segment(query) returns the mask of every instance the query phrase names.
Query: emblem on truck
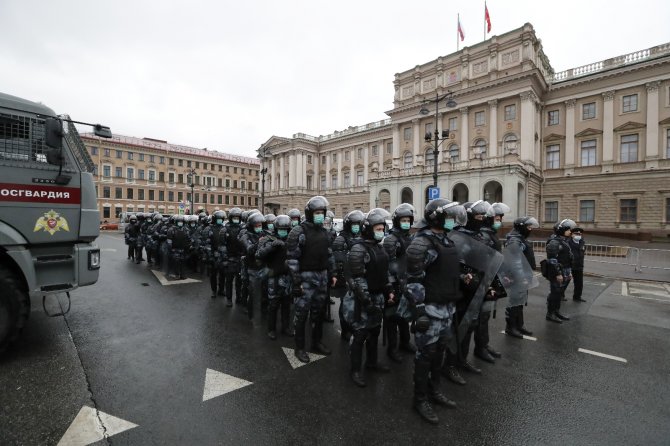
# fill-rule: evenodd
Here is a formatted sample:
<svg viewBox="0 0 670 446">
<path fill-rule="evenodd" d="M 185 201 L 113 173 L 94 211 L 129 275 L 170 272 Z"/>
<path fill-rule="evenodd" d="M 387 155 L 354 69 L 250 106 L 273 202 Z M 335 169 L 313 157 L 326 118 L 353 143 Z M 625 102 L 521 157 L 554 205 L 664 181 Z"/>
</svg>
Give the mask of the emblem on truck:
<svg viewBox="0 0 670 446">
<path fill-rule="evenodd" d="M 47 232 L 52 235 L 62 229 L 69 232 L 69 227 L 66 219 L 52 209 L 48 212 L 43 214 L 43 216 L 38 218 L 34 228 L 34 232 L 38 231 L 43 230 Z"/>
</svg>

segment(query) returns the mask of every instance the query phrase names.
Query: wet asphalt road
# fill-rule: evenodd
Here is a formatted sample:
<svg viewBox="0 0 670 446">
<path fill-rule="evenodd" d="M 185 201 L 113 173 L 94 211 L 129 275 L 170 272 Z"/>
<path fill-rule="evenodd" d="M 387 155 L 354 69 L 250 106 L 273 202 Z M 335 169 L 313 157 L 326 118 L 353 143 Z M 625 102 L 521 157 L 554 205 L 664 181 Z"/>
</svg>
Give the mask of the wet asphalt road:
<svg viewBox="0 0 670 446">
<path fill-rule="evenodd" d="M 440 420 L 438 427 L 425 423 L 412 411 L 412 361 L 409 355 L 387 375 L 367 375 L 368 387 L 360 390 L 349 381 L 346 345 L 339 339 L 337 323 L 326 326 L 324 342 L 333 349 L 333 355 L 293 370 L 281 347 L 293 348 L 291 337 L 270 341 L 260 315 L 251 323 L 239 307 L 226 308 L 223 299 L 210 299 L 208 280 L 192 284 L 162 286 L 145 265 L 135 265 L 126 259 L 122 238 L 106 233 L 97 241 L 103 249 L 103 267 L 98 284 L 72 292 L 72 312 L 65 317 L 47 318 L 36 301 L 27 330 L 15 349 L 0 361 L 0 444 L 58 444 L 84 405 L 138 425 L 94 444 L 170 445 L 175 444 L 322 444 L 605 445 L 632 444 L 665 445 L 670 444 L 670 293 L 626 285 L 624 296 L 621 281 L 587 277 L 584 292 L 587 303 L 563 302 L 564 312 L 575 317 L 561 326 L 544 321 L 545 280 L 531 294 L 525 320 L 537 340 L 519 340 L 504 336 L 504 309 L 491 324 L 491 344 L 504 354 L 494 366 L 471 359 L 484 370 L 482 376 L 463 374 L 469 384 L 462 387 L 443 381 L 443 391 L 460 405 L 457 409 L 437 409 Z M 203 402 L 203 392 L 207 368 L 249 381 L 253 384 Z M 625 358 L 626 363 L 577 351 L 581 348 Z"/>
</svg>

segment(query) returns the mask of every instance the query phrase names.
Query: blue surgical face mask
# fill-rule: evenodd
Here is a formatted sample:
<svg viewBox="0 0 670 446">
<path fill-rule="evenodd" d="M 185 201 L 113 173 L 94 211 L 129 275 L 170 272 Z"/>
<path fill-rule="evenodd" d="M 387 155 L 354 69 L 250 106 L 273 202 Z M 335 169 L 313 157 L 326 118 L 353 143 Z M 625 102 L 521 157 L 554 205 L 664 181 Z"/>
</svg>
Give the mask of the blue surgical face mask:
<svg viewBox="0 0 670 446">
<path fill-rule="evenodd" d="M 183 225 L 183 222 L 177 222 L 177 226 L 180 227 L 184 226 Z"/>
<path fill-rule="evenodd" d="M 315 224 L 319 225 L 323 224 L 323 223 L 325 219 L 325 215 L 321 214 L 317 214 L 313 216 L 314 225 Z"/>
<path fill-rule="evenodd" d="M 360 231 L 360 225 L 356 224 L 352 225 L 351 226 L 351 232 L 354 234 L 358 234 Z"/>
<path fill-rule="evenodd" d="M 494 222 L 492 226 L 494 230 L 497 230 L 501 228 L 502 224 L 501 222 Z"/>
<path fill-rule="evenodd" d="M 385 234 L 384 231 L 375 231 L 374 234 L 374 239 L 378 241 L 381 241 L 384 237 Z"/>
<path fill-rule="evenodd" d="M 222 225 L 223 223 L 223 219 L 219 219 L 221 218 L 217 219 L 216 220 L 216 224 L 218 225 Z"/>
<path fill-rule="evenodd" d="M 297 226 L 299 224 L 299 220 L 295 219 L 297 220 L 291 220 L 291 225 L 293 226 Z"/>
<path fill-rule="evenodd" d="M 254 227 L 254 232 L 257 233 L 261 233 L 263 229 L 261 228 L 263 227 Z"/>
<path fill-rule="evenodd" d="M 191 227 L 195 227 L 197 225 L 193 222 L 192 222 L 189 224 Z"/>
<path fill-rule="evenodd" d="M 267 226 L 268 230 L 272 231 L 274 229 L 274 225 L 272 223 L 268 223 Z"/>
<path fill-rule="evenodd" d="M 240 222 L 239 218 L 232 218 L 232 220 L 231 220 L 233 224 L 239 224 Z"/>
<path fill-rule="evenodd" d="M 278 228 L 277 233 L 280 238 L 284 238 L 287 237 L 288 233 L 288 230 L 280 229 L 279 230 Z"/>
<path fill-rule="evenodd" d="M 580 241 L 582 237 L 579 235 L 575 235 L 574 237 L 573 235 L 573 240 L 577 242 L 579 242 Z"/>
<path fill-rule="evenodd" d="M 453 230 L 453 229 L 455 225 L 455 220 L 451 218 L 447 218 L 444 223 L 443 228 L 447 230 Z"/>
<path fill-rule="evenodd" d="M 409 222 L 401 222 L 400 225 L 401 229 L 404 230 L 409 230 L 411 225 Z"/>
</svg>

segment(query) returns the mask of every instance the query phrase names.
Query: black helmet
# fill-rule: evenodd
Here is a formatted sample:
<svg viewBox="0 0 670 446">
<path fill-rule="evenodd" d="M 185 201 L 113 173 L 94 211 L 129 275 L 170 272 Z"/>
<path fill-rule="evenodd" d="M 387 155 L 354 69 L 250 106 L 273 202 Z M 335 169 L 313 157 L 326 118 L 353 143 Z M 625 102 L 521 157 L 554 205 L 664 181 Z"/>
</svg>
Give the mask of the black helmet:
<svg viewBox="0 0 670 446">
<path fill-rule="evenodd" d="M 246 210 L 241 212 L 241 223 L 246 224 L 249 214 L 250 211 Z"/>
<path fill-rule="evenodd" d="M 439 198 L 430 201 L 426 206 L 424 210 L 424 219 L 430 227 L 440 228 L 444 229 L 444 223 L 447 218 L 454 219 L 455 225 L 463 225 L 466 223 L 467 219 L 465 207 L 456 202 L 452 202 L 443 198 Z"/>
<path fill-rule="evenodd" d="M 240 219 L 241 222 L 241 220 L 242 210 L 238 207 L 234 207 L 229 210 L 228 214 L 229 218 L 229 222 L 232 223 L 232 219 L 235 218 Z"/>
<path fill-rule="evenodd" d="M 131 223 L 139 221 L 138 220 L 138 219 L 136 215 L 134 214 L 129 217 L 129 220 Z"/>
<path fill-rule="evenodd" d="M 174 218 L 175 223 L 177 226 L 183 226 L 185 223 L 185 219 L 184 215 L 175 215 Z M 181 225 L 180 224 L 181 222 Z"/>
<path fill-rule="evenodd" d="M 195 227 L 197 224 L 199 220 L 199 217 L 195 215 L 188 215 L 187 217 L 186 215 L 186 220 L 189 225 L 190 226 Z"/>
<path fill-rule="evenodd" d="M 291 220 L 289 216 L 284 214 L 277 216 L 274 222 L 275 228 L 276 230 L 281 229 L 290 230 L 291 228 Z"/>
<path fill-rule="evenodd" d="M 373 228 L 375 225 L 384 224 L 384 229 L 386 232 L 386 220 L 390 218 L 389 212 L 384 209 L 380 208 L 374 208 L 368 212 L 363 221 L 361 232 L 363 237 L 369 239 L 374 239 L 374 233 Z"/>
<path fill-rule="evenodd" d="M 576 223 L 573 220 L 569 219 L 564 219 L 554 225 L 554 232 L 558 235 L 559 235 L 563 236 L 567 230 L 571 230 L 577 227 Z"/>
<path fill-rule="evenodd" d="M 516 230 L 526 238 L 530 232 L 530 228 L 539 228 L 539 223 L 534 217 L 524 216 L 525 217 L 520 217 L 514 220 L 513 225 L 514 229 Z"/>
<path fill-rule="evenodd" d="M 491 205 L 493 209 L 494 215 L 495 216 L 503 216 L 511 211 L 510 207 L 504 203 L 500 202 L 496 202 Z"/>
<path fill-rule="evenodd" d="M 315 196 L 309 199 L 305 207 L 305 220 L 313 223 L 314 212 L 321 210 L 324 212 L 324 218 L 329 204 L 328 200 L 322 196 Z"/>
<path fill-rule="evenodd" d="M 264 229 L 274 229 L 274 224 L 276 220 L 276 216 L 274 214 L 270 213 L 271 214 L 266 214 L 264 217 L 264 226 L 263 224 Z M 271 225 L 273 226 L 268 226 Z"/>
<path fill-rule="evenodd" d="M 333 211 L 329 210 L 326 213 L 326 218 L 330 218 L 331 220 L 335 218 L 335 213 L 334 215 Z"/>
<path fill-rule="evenodd" d="M 219 224 L 222 225 L 224 221 L 226 216 L 224 211 L 220 210 L 219 211 L 215 211 L 212 215 L 212 220 L 215 224 Z M 219 218 L 221 221 L 221 223 L 218 223 Z"/>
<path fill-rule="evenodd" d="M 157 221 L 162 220 L 162 215 L 158 212 L 154 212 L 152 215 L 152 219 L 153 221 Z"/>
<path fill-rule="evenodd" d="M 347 213 L 343 221 L 343 230 L 351 233 L 351 228 L 352 224 L 362 225 L 365 218 L 365 214 L 359 210 L 354 210 Z"/>
<path fill-rule="evenodd" d="M 143 221 L 145 219 L 145 215 L 144 212 L 139 212 L 136 214 L 138 221 Z"/>
<path fill-rule="evenodd" d="M 400 219 L 406 217 L 410 217 L 410 225 L 414 224 L 414 215 L 415 209 L 411 204 L 403 203 L 397 206 L 392 215 L 393 227 L 400 229 Z"/>
<path fill-rule="evenodd" d="M 292 219 L 296 218 L 300 219 L 301 215 L 300 211 L 296 208 L 292 208 L 294 209 L 289 210 L 288 214 L 287 214 L 290 219 Z"/>
<path fill-rule="evenodd" d="M 483 200 L 478 200 L 472 203 L 465 203 L 464 206 L 468 214 L 468 218 L 471 216 L 479 215 L 483 215 L 485 217 L 491 217 L 495 215 L 491 204 Z"/>
<path fill-rule="evenodd" d="M 247 217 L 247 230 L 251 232 L 254 232 L 254 228 L 257 224 L 261 224 L 261 226 L 263 226 L 265 222 L 265 217 L 259 212 L 250 212 L 250 213 Z"/>
</svg>

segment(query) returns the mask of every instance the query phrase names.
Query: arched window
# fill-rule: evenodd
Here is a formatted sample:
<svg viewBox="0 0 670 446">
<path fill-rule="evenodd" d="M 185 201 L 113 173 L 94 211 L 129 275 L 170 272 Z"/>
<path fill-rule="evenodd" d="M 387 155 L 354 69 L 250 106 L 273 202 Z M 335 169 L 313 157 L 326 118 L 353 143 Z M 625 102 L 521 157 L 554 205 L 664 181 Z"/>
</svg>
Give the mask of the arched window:
<svg viewBox="0 0 670 446">
<path fill-rule="evenodd" d="M 413 156 L 411 152 L 405 152 L 403 159 L 404 159 L 404 168 L 407 169 L 413 167 Z"/>
<path fill-rule="evenodd" d="M 460 160 L 460 150 L 458 145 L 457 144 L 453 144 L 449 146 L 449 158 L 452 163 L 457 162 Z"/>
<path fill-rule="evenodd" d="M 474 148 L 474 157 L 482 159 L 486 157 L 487 147 L 486 140 L 482 139 L 478 139 L 475 143 Z"/>
<path fill-rule="evenodd" d="M 503 139 L 503 144 L 504 154 L 513 154 L 518 152 L 518 137 L 514 134 L 507 134 Z"/>
<path fill-rule="evenodd" d="M 424 160 L 425 158 L 425 166 L 428 166 L 432 167 L 434 164 L 434 153 L 433 148 L 428 148 L 425 153 Z"/>
</svg>

